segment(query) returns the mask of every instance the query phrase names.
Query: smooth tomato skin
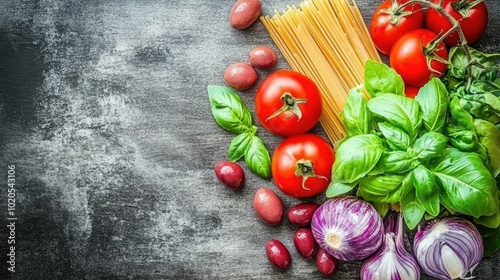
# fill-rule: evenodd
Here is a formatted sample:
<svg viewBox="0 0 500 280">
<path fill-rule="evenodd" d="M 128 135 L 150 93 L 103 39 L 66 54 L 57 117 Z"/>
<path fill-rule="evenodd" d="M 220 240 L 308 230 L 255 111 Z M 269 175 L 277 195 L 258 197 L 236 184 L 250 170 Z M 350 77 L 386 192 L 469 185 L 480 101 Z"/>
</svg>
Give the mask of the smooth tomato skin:
<svg viewBox="0 0 500 280">
<path fill-rule="evenodd" d="M 468 44 L 476 43 L 484 34 L 486 30 L 488 22 L 488 11 L 484 1 L 471 8 L 469 12 L 470 16 L 465 18 L 458 12 L 453 9 L 452 4 L 459 1 L 457 0 L 444 0 L 443 5 L 444 8 L 447 13 L 460 22 L 460 26 Z M 428 9 L 426 17 L 426 28 L 437 34 L 446 32 L 453 26 L 444 16 L 434 9 Z M 457 32 L 453 32 L 443 40 L 447 46 L 455 46 L 460 44 L 460 40 Z M 433 3 L 437 4 L 440 0 L 434 0 Z M 474 0 L 468 0 L 468 2 L 472 2 Z"/>
<path fill-rule="evenodd" d="M 408 85 L 405 85 L 405 93 L 406 97 L 413 98 L 415 98 L 417 96 L 420 89 L 420 87 L 416 87 Z"/>
<path fill-rule="evenodd" d="M 383 10 L 390 10 L 392 6 L 391 0 L 384 0 L 377 8 L 373 14 L 369 29 L 370 35 L 377 49 L 382 53 L 388 55 L 394 44 L 400 37 L 410 31 L 422 28 L 424 24 L 424 13 L 420 4 L 415 4 L 405 7 L 404 11 L 411 12 L 415 12 L 410 15 L 403 17 L 394 26 L 391 22 L 391 15 Z M 402 4 L 407 2 L 410 0 L 398 0 L 397 3 Z"/>
<path fill-rule="evenodd" d="M 427 83 L 431 77 L 440 77 L 445 71 L 448 65 L 433 59 L 430 64 L 433 71 L 428 68 L 426 58 L 423 52 L 423 48 L 427 46 L 437 35 L 431 31 L 423 29 L 417 29 L 402 36 L 395 44 L 392 49 L 389 57 L 390 65 L 398 74 L 400 74 L 406 84 L 412 86 L 420 87 Z M 448 52 L 443 43 L 440 43 L 434 53 L 445 60 L 448 60 Z"/>
<path fill-rule="evenodd" d="M 302 134 L 313 128 L 320 118 L 322 110 L 322 98 L 319 90 L 315 83 L 309 78 L 301 73 L 290 70 L 278 70 L 269 75 L 261 84 L 256 93 L 255 99 L 256 113 L 259 121 L 263 127 L 275 134 L 285 137 Z M 284 112 L 274 117 L 268 118 L 283 107 L 284 103 L 281 98 L 285 92 L 290 93 L 293 97 L 299 99 L 304 98 L 307 102 L 297 104 L 302 114 L 300 120 L 297 115 L 289 111 Z"/>
<path fill-rule="evenodd" d="M 330 144 L 316 134 L 303 134 L 286 138 L 276 148 L 272 158 L 272 172 L 274 181 L 278 188 L 285 194 L 290 196 L 302 198 L 315 196 L 326 189 L 330 183 L 332 166 L 335 158 L 334 152 Z M 296 163 L 300 160 L 309 160 L 313 163 L 315 176 L 311 176 L 306 179 L 304 184 L 305 188 L 302 187 L 303 176 L 296 176 L 295 172 L 297 169 Z"/>
</svg>

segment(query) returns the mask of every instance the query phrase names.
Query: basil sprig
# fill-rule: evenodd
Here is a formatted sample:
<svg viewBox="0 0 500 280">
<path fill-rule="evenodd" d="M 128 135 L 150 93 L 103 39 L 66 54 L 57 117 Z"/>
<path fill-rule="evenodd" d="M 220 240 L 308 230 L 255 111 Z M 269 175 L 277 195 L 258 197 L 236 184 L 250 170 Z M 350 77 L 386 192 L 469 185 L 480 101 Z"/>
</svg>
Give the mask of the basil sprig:
<svg viewBox="0 0 500 280">
<path fill-rule="evenodd" d="M 243 102 L 240 97 L 229 88 L 224 86 L 209 85 L 207 89 L 212 113 L 217 123 L 223 128 L 229 131 L 237 134 L 231 141 L 228 152 L 228 159 L 232 161 L 238 161 L 243 157 L 250 171 L 265 179 L 271 178 L 271 161 L 268 150 L 262 140 L 256 135 L 257 129 L 252 123 L 252 118 L 250 110 Z"/>
<path fill-rule="evenodd" d="M 456 96 L 450 99 L 447 88 L 439 78 L 433 78 L 422 88 L 415 99 L 408 98 L 402 95 L 401 79 L 385 64 L 369 61 L 366 65 L 364 88 L 372 98 L 366 101 L 358 87 L 349 92 L 341 117 L 349 133 L 340 143 L 337 149 L 335 162 L 332 168 L 332 181 L 326 193 L 328 197 L 340 195 L 353 191 L 359 196 L 375 205 L 385 213 L 389 204 L 400 204 L 405 222 L 410 229 L 415 228 L 424 217 L 436 217 L 446 210 L 452 213 L 464 214 L 473 217 L 477 223 L 494 228 L 500 226 L 499 192 L 495 178 L 498 174 L 497 170 L 499 158 L 487 154 L 494 151 L 494 143 L 499 143 L 495 125 L 486 121 L 474 120 Z"/>
</svg>

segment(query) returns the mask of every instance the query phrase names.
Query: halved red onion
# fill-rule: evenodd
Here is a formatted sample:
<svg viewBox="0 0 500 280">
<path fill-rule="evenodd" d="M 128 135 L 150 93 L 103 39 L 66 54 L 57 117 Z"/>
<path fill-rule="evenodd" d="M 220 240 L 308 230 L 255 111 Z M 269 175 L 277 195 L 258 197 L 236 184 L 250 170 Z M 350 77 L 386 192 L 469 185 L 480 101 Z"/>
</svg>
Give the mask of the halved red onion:
<svg viewBox="0 0 500 280">
<path fill-rule="evenodd" d="M 462 218 L 449 216 L 438 220 L 431 221 L 422 231 L 419 226 L 414 239 L 414 251 L 418 262 L 423 271 L 427 274 L 438 279 L 448 280 L 451 279 L 465 279 L 471 276 L 473 271 L 480 262 L 483 256 L 484 246 L 481 236 L 475 226 L 470 222 Z"/>
<path fill-rule="evenodd" d="M 330 199 L 324 202 L 315 212 L 312 219 L 311 229 L 318 245 L 331 255 L 340 260 L 346 261 L 359 260 L 363 259 L 374 253 L 380 246 L 382 242 L 383 232 L 383 221 L 380 215 L 371 204 L 356 197 L 352 196 L 343 196 Z"/>
<path fill-rule="evenodd" d="M 375 254 L 369 257 L 363 264 L 361 268 L 361 280 L 416 280 L 420 279 L 420 269 L 416 260 L 413 256 L 406 251 L 403 238 L 404 233 L 402 215 L 400 212 L 397 216 L 389 215 L 384 222 L 385 226 L 385 233 L 382 244 Z"/>
</svg>

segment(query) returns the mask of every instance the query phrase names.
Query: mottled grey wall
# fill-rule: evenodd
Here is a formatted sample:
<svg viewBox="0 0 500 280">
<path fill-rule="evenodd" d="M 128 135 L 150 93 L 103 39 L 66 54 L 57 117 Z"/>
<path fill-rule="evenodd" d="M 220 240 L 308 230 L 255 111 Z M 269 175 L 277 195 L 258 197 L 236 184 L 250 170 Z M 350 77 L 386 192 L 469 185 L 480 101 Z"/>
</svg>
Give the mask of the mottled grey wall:
<svg viewBox="0 0 500 280">
<path fill-rule="evenodd" d="M 293 227 L 286 222 L 279 227 L 271 228 L 260 222 L 253 212 L 251 202 L 255 189 L 263 186 L 274 188 L 272 182 L 260 179 L 245 168 L 247 179 L 245 190 L 236 193 L 221 187 L 213 173 L 215 163 L 225 158 L 232 135 L 218 127 L 211 116 L 206 90 L 208 84 L 223 84 L 222 73 L 229 64 L 246 59 L 247 51 L 259 44 L 273 44 L 260 21 L 242 32 L 229 28 L 228 15 L 234 1 L 170 0 L 158 1 L 2 0 L 0 6 L 0 175 L 5 178 L 8 165 L 16 165 L 17 206 L 16 211 L 16 274 L 6 274 L 6 240 L 0 238 L 0 279 L 8 275 L 20 279 L 321 279 L 312 262 L 303 260 L 295 251 L 292 240 Z M 263 247 L 270 238 L 280 238 L 289 248 L 295 263 L 287 273 L 278 272 L 268 264 Z M 481 49 L 499 51 L 500 11 L 495 7 L 494 16 L 485 39 L 480 44 Z M 360 263 L 342 263 L 336 279 L 357 279 Z M 0 233 L 6 237 L 6 187 L 2 180 L 0 194 Z M 479 275 L 498 275 L 498 253 L 495 258 L 485 260 L 477 270 Z M 264 14 L 272 14 L 275 8 L 281 10 L 297 1 L 264 1 Z M 282 139 L 265 132 L 259 125 L 259 135 L 272 151 Z M 378 1 L 358 0 L 363 14 L 367 20 Z M 255 88 L 240 93 L 244 101 L 254 112 L 253 98 Z M 289 68 L 281 56 L 275 69 L 258 72 L 263 76 L 278 68 Z M 299 201 L 294 198 L 284 198 L 286 208 Z M 325 136 L 319 126 L 313 131 Z"/>
</svg>

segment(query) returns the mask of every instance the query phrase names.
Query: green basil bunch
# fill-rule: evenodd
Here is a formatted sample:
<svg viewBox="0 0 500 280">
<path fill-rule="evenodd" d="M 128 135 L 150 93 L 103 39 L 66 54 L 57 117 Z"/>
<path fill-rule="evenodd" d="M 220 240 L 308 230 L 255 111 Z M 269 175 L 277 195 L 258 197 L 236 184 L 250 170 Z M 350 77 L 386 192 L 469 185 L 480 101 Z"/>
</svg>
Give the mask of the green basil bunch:
<svg viewBox="0 0 500 280">
<path fill-rule="evenodd" d="M 332 169 L 332 181 L 326 193 L 328 197 L 338 196 L 355 190 L 357 195 L 370 202 L 385 216 L 390 204 L 400 204 L 406 224 L 411 229 L 415 228 L 424 216 L 428 218 L 436 217 L 444 210 L 458 214 L 463 214 L 476 218 L 477 222 L 492 228 L 500 226 L 499 203 L 499 190 L 487 158 L 483 143 L 490 133 L 490 126 L 483 123 L 476 123 L 455 98 L 450 100 L 446 87 L 440 79 L 434 78 L 422 87 L 415 99 L 404 97 L 404 84 L 400 76 L 385 64 L 367 60 L 365 68 L 365 77 L 364 88 L 371 98 L 365 99 L 359 87 L 350 91 L 341 116 L 345 126 L 347 137 L 338 143 L 335 162 Z"/>
<path fill-rule="evenodd" d="M 463 133 L 457 133 L 457 142 L 472 150 L 475 150 L 487 156 L 490 164 L 491 170 L 495 177 L 500 176 L 500 79 L 498 76 L 500 53 L 488 54 L 479 51 L 469 47 L 469 51 L 471 58 L 467 57 L 466 50 L 462 47 L 454 47 L 450 49 L 448 70 L 443 80 L 452 98 L 456 98 L 455 103 L 455 107 L 460 106 L 463 111 L 471 116 L 466 120 L 465 126 L 471 127 L 469 130 L 477 132 L 475 135 Z M 456 127 L 456 123 L 450 127 L 451 133 Z"/>
<path fill-rule="evenodd" d="M 232 161 L 236 161 L 244 158 L 249 170 L 263 178 L 267 179 L 271 178 L 271 161 L 269 153 L 262 140 L 256 135 L 257 129 L 253 124 L 250 110 L 243 102 L 240 97 L 229 88 L 224 86 L 219 86 L 211 85 L 207 87 L 212 113 L 217 123 L 223 128 L 229 131 L 237 134 L 231 141 L 228 152 L 228 159 Z"/>
</svg>

